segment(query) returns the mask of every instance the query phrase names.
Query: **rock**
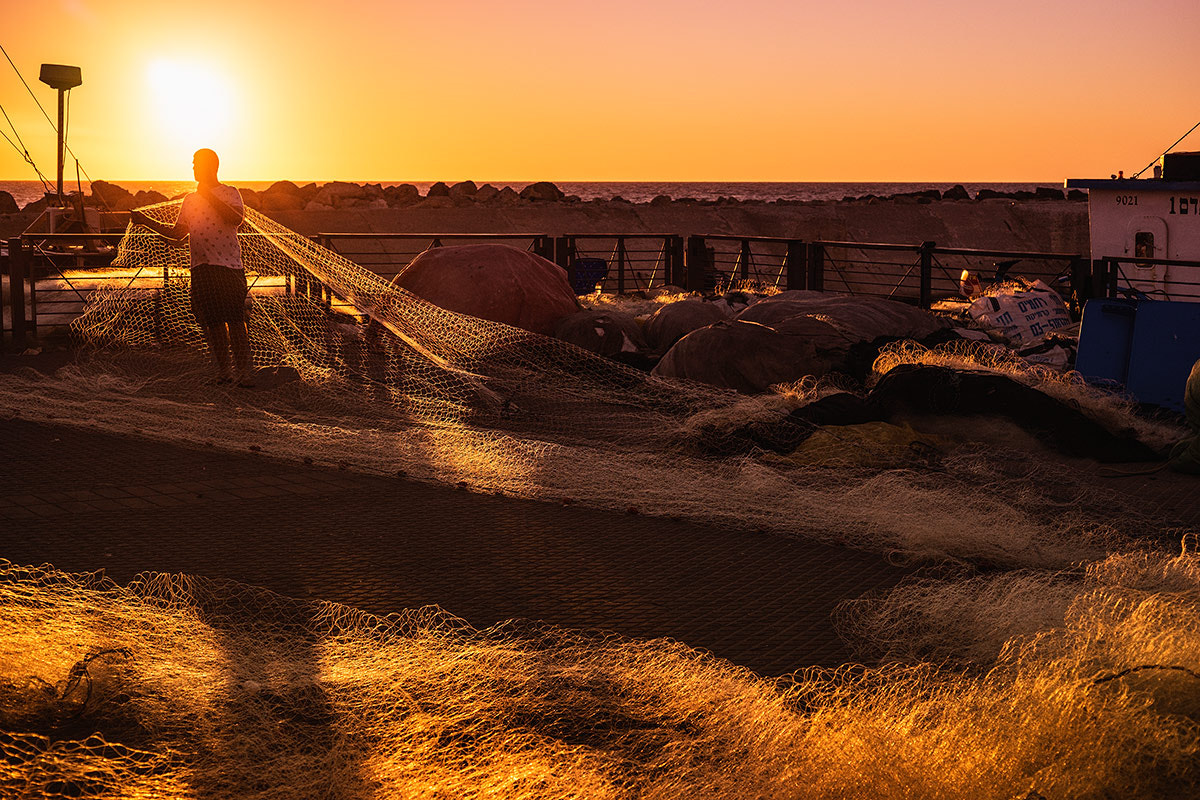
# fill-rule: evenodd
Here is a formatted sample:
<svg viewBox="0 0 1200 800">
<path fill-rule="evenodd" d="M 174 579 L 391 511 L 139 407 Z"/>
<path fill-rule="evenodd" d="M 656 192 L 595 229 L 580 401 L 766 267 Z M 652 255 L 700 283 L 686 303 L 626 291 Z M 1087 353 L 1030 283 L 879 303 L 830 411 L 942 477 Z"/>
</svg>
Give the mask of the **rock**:
<svg viewBox="0 0 1200 800">
<path fill-rule="evenodd" d="M 9 193 L 5 191 L 0 191 L 0 214 L 11 214 L 18 213 L 20 210 L 13 196 Z"/>
<path fill-rule="evenodd" d="M 906 203 L 904 202 L 928 203 L 942 199 L 941 191 L 934 189 L 928 189 L 891 195 L 888 199 L 897 202 Z"/>
<path fill-rule="evenodd" d="M 981 188 L 976 192 L 975 200 L 979 201 L 995 199 L 1012 199 L 1008 193 L 1000 192 L 986 188 Z"/>
<path fill-rule="evenodd" d="M 716 322 L 727 319 L 726 313 L 714 303 L 696 299 L 688 299 L 666 304 L 660 308 L 647 320 L 644 330 L 646 341 L 656 352 L 664 352 L 670 349 L 680 338 L 693 331 Z"/>
<path fill-rule="evenodd" d="M 500 190 L 490 184 L 484 184 L 478 188 L 475 194 L 475 198 L 476 202 L 489 202 L 495 199 L 499 195 Z"/>
<path fill-rule="evenodd" d="M 45 196 L 35 201 L 30 202 L 21 209 L 24 212 L 39 212 L 45 210 L 49 205 L 49 200 Z"/>
<path fill-rule="evenodd" d="M 520 195 L 521 199 L 536 201 L 556 201 L 560 200 L 564 197 L 564 193 L 556 186 L 552 183 L 546 182 L 537 182 L 527 186 L 521 190 Z"/>
<path fill-rule="evenodd" d="M 160 203 L 167 201 L 167 197 L 161 193 L 153 190 L 139 190 L 133 197 L 134 208 L 139 208 Z"/>
<path fill-rule="evenodd" d="M 589 351 L 611 358 L 624 354 L 635 354 L 645 350 L 645 344 L 639 324 L 631 315 L 617 311 L 581 310 L 560 320 L 555 331 L 556 337 Z"/>
<path fill-rule="evenodd" d="M 239 192 L 245 206 L 257 210 L 261 210 L 262 205 L 259 193 L 251 189 L 243 188 L 239 188 Z"/>
<path fill-rule="evenodd" d="M 478 188 L 474 182 L 469 180 L 454 184 L 449 189 L 449 196 L 453 198 L 474 198 L 478 191 Z"/>
<path fill-rule="evenodd" d="M 419 207 L 424 208 L 450 208 L 455 207 L 455 201 L 447 196 L 441 195 L 436 195 L 427 197 L 419 203 Z"/>
<path fill-rule="evenodd" d="M 1034 194 L 1034 199 L 1041 200 L 1064 200 L 1064 190 L 1050 187 L 1036 187 Z"/>
<path fill-rule="evenodd" d="M 261 193 L 263 196 L 272 195 L 282 195 L 298 197 L 299 198 L 303 196 L 302 190 L 295 183 L 285 180 L 277 181 Z"/>
<path fill-rule="evenodd" d="M 324 211 L 333 211 L 334 207 L 325 203 L 320 202 L 316 200 L 314 200 L 307 203 L 304 208 L 305 212 Z"/>
<path fill-rule="evenodd" d="M 655 375 L 689 379 L 746 393 L 758 393 L 768 390 L 772 385 L 797 381 L 809 375 L 820 376 L 827 374 L 840 363 L 850 344 L 835 327 L 814 317 L 799 317 L 789 321 L 786 328 L 780 329 L 742 320 L 724 320 L 693 331 L 682 338 L 667 352 L 653 371 Z"/>
<path fill-rule="evenodd" d="M 449 197 L 449 187 L 443 182 L 439 181 L 430 186 L 426 194 L 426 198 L 443 197 Z"/>
<path fill-rule="evenodd" d="M 955 201 L 962 200 L 971 200 L 970 195 L 963 185 L 958 184 L 947 190 L 942 194 L 942 199 Z"/>
<path fill-rule="evenodd" d="M 269 193 L 265 192 L 260 194 L 260 210 L 268 214 L 301 210 L 305 208 L 305 202 L 302 197 L 297 194 L 292 194 L 281 192 Z"/>
<path fill-rule="evenodd" d="M 656 195 L 650 202 L 650 206 L 664 206 L 672 204 L 672 198 L 668 195 Z"/>
<path fill-rule="evenodd" d="M 352 207 L 351 201 L 365 198 L 365 192 L 362 186 L 356 184 L 343 182 L 334 182 L 322 186 L 311 201 L 316 203 L 330 206 L 334 208 Z"/>
<path fill-rule="evenodd" d="M 128 211 L 135 207 L 132 194 L 122 187 L 102 180 L 91 182 L 91 193 L 86 204 L 104 207 L 116 211 Z"/>
<path fill-rule="evenodd" d="M 1077 189 L 1072 189 L 1067 192 L 1066 197 L 1067 201 L 1085 201 L 1089 198 L 1087 192 Z"/>
<path fill-rule="evenodd" d="M 320 189 L 316 183 L 310 183 L 300 188 L 300 195 L 306 202 L 312 200 L 319 193 Z"/>
<path fill-rule="evenodd" d="M 405 207 L 413 205 L 421 200 L 421 196 L 417 187 L 411 184 L 402 184 L 395 186 L 388 186 L 383 188 L 384 197 L 388 205 L 392 207 Z"/>
<path fill-rule="evenodd" d="M 515 205 L 520 199 L 518 194 L 510 186 L 504 186 L 498 193 L 495 199 L 496 205 L 508 206 Z"/>
<path fill-rule="evenodd" d="M 452 311 L 502 323 L 545 335 L 553 335 L 560 320 L 578 311 L 579 307 L 564 270 L 550 261 L 525 250 L 502 244 L 474 244 L 470 245 L 431 248 L 418 255 L 395 279 L 396 284 L 440 307 Z"/>
</svg>

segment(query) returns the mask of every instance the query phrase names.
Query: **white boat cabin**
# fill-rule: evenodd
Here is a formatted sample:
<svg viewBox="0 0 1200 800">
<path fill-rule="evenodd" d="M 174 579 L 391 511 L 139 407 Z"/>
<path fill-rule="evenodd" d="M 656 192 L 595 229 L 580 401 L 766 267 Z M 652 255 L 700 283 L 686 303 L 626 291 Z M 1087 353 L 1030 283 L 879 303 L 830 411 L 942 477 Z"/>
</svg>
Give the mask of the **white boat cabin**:
<svg viewBox="0 0 1200 800">
<path fill-rule="evenodd" d="M 1065 187 L 1088 190 L 1091 259 L 1118 259 L 1120 268 L 1118 285 L 1145 292 L 1151 299 L 1200 302 L 1200 266 L 1155 263 L 1139 259 L 1200 262 L 1200 152 L 1168 153 L 1155 168 L 1155 177 L 1147 179 L 1068 179 Z"/>
</svg>

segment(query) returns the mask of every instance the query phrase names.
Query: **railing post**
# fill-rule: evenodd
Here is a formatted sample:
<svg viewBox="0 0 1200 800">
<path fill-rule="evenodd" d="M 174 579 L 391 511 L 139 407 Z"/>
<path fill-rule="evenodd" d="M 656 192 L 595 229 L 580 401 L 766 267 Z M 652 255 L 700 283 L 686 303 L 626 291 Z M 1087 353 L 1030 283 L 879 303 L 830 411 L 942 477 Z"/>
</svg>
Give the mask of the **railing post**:
<svg viewBox="0 0 1200 800">
<path fill-rule="evenodd" d="M 705 278 L 710 268 L 708 252 L 704 236 L 688 236 L 686 246 L 685 287 L 689 291 L 696 292 L 705 290 Z"/>
<path fill-rule="evenodd" d="M 1092 297 L 1109 297 L 1109 263 L 1102 258 L 1092 261 Z"/>
<path fill-rule="evenodd" d="M 554 261 L 566 271 L 569 285 L 574 289 L 576 281 L 575 252 L 574 240 L 568 236 L 560 236 L 555 240 L 554 249 Z"/>
<path fill-rule="evenodd" d="M 19 352 L 26 348 L 25 302 L 25 282 L 28 271 L 28 255 L 22 238 L 18 237 L 8 240 L 9 256 L 9 290 L 11 310 L 11 328 L 14 351 Z"/>
<path fill-rule="evenodd" d="M 920 275 L 919 304 L 921 308 L 929 309 L 932 304 L 932 273 L 933 251 L 936 246 L 935 242 L 927 241 L 920 245 Z"/>
<path fill-rule="evenodd" d="M 740 276 L 743 281 L 748 281 L 750 273 L 750 263 L 752 256 L 749 239 L 742 239 L 740 245 L 739 259 L 741 263 L 740 268 Z"/>
<path fill-rule="evenodd" d="M 626 268 L 626 255 L 624 241 L 624 237 L 618 237 L 616 250 L 617 260 L 617 292 L 619 296 L 625 294 L 626 286 L 625 278 Z"/>
<path fill-rule="evenodd" d="M 1081 314 L 1086 301 L 1091 294 L 1090 279 L 1087 261 L 1081 257 L 1077 257 L 1070 261 L 1069 268 L 1071 295 L 1071 310 L 1073 314 Z"/>
<path fill-rule="evenodd" d="M 808 246 L 808 275 L 807 288 L 814 291 L 824 291 L 824 266 L 825 256 L 824 245 L 819 242 L 810 242 Z"/>
<path fill-rule="evenodd" d="M 535 238 L 533 246 L 533 252 L 537 255 L 548 260 L 554 261 L 554 245 L 552 237 L 543 236 L 539 236 Z"/>
<path fill-rule="evenodd" d="M 789 240 L 786 245 L 785 264 L 785 289 L 808 289 L 808 251 L 802 240 Z"/>
<path fill-rule="evenodd" d="M 677 235 L 669 235 L 668 240 L 669 265 L 667 283 L 679 287 L 683 287 L 686 282 L 686 277 L 684 251 L 684 237 Z"/>
</svg>

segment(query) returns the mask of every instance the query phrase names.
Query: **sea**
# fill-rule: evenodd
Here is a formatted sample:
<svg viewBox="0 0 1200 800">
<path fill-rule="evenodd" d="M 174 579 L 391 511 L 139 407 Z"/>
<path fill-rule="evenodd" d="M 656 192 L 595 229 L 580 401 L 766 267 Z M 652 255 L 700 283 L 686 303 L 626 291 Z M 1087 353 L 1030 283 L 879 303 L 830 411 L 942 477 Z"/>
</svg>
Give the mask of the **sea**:
<svg viewBox="0 0 1200 800">
<path fill-rule="evenodd" d="M 621 198 L 634 203 L 644 203 L 663 195 L 676 199 L 715 200 L 722 198 L 738 200 L 832 201 L 871 194 L 881 196 L 931 189 L 946 190 L 956 186 L 955 182 L 934 183 L 838 182 L 589 182 L 555 181 L 556 185 L 567 195 L 574 195 L 584 200 Z M 194 181 L 131 181 L 111 180 L 132 193 L 142 190 L 154 190 L 168 197 L 175 197 L 195 189 Z M 39 181 L 0 181 L 0 190 L 10 193 L 21 207 L 42 198 L 44 190 Z M 976 183 L 960 182 L 973 197 L 982 188 L 998 191 L 1034 190 L 1039 187 L 1063 188 L 1061 183 Z M 384 185 L 413 184 L 424 194 L 436 181 L 353 181 L 357 183 L 378 183 Z M 479 185 L 489 183 L 497 188 L 508 186 L 518 191 L 534 181 L 475 181 Z M 229 181 L 236 187 L 262 191 L 275 181 Z M 325 180 L 292 180 L 298 185 L 330 182 Z M 64 191 L 73 191 L 78 187 L 73 182 L 64 186 Z M 90 191 L 90 182 L 82 182 L 84 192 Z"/>
</svg>

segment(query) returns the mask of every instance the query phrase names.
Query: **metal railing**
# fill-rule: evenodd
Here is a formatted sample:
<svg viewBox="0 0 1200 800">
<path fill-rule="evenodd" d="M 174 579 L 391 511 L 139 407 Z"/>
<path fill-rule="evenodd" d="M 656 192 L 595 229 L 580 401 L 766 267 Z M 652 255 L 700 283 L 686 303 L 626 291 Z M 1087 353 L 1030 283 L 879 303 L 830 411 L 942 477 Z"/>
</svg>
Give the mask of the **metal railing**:
<svg viewBox="0 0 1200 800">
<path fill-rule="evenodd" d="M 318 244 L 390 280 L 394 279 L 416 256 L 428 249 L 450 245 L 492 242 L 514 243 L 524 242 L 528 250 L 551 260 L 554 256 L 554 239 L 547 234 L 511 233 L 463 233 L 441 234 L 419 233 L 320 233 L 313 237 Z"/>
<path fill-rule="evenodd" d="M 315 241 L 385 278 L 394 278 L 416 255 L 430 248 L 462 243 L 501 242 L 517 244 L 562 266 L 577 291 L 597 289 L 624 294 L 672 284 L 691 291 L 752 287 L 828 291 L 896 299 L 929 308 L 938 298 L 958 295 L 963 270 L 990 281 L 1016 276 L 1044 279 L 1078 307 L 1086 298 L 1116 295 L 1121 278 L 1137 265 L 1158 264 L 1168 268 L 1200 266 L 1200 262 L 1108 258 L 1092 262 L 1076 254 L 938 247 L 933 241 L 916 244 L 867 243 L 758 236 L 627 233 L 582 233 L 553 236 L 539 233 L 320 233 Z M 39 326 L 68 324 L 100 282 L 124 281 L 128 288 L 162 289 L 169 279 L 168 269 L 91 275 L 87 270 L 108 266 L 120 234 L 28 234 L 8 240 L 8 281 L 3 328 L 15 348 L 23 348 L 28 337 L 37 335 Z M 284 292 L 307 296 L 335 311 L 346 309 L 332 291 L 301 270 L 285 279 Z M 1180 297 L 1200 296 L 1198 282 L 1177 278 Z"/>
<path fill-rule="evenodd" d="M 1104 287 L 1104 296 L 1144 297 L 1153 300 L 1184 300 L 1194 302 L 1200 301 L 1200 261 L 1171 259 L 1117 257 L 1109 256 L 1093 261 L 1093 273 L 1097 282 Z"/>
</svg>

